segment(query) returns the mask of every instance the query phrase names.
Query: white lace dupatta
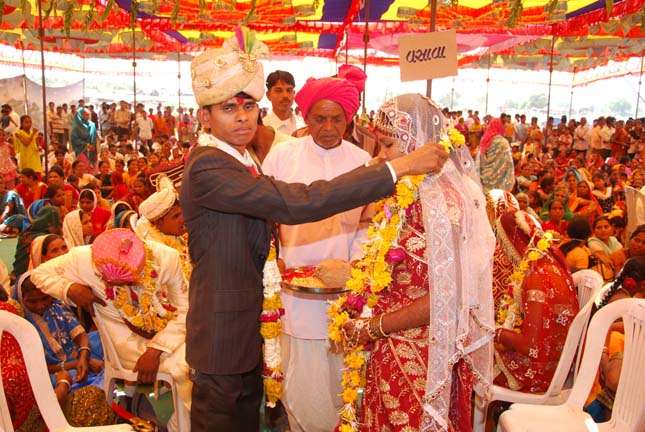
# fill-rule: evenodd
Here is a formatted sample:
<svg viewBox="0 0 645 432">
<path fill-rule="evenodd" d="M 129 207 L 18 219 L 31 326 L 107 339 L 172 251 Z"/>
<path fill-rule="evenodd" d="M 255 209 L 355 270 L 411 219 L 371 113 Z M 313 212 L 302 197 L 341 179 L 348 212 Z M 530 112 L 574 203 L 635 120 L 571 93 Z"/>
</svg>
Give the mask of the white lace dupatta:
<svg viewBox="0 0 645 432">
<path fill-rule="evenodd" d="M 422 431 L 447 431 L 453 366 L 462 358 L 472 367 L 475 384 L 475 391 L 485 399 L 492 378 L 493 368 L 493 346 L 492 342 L 494 319 L 492 289 L 492 270 L 495 239 L 486 214 L 486 200 L 478 184 L 453 163 L 453 159 L 461 163 L 457 157 L 447 161 L 440 175 L 428 177 L 420 186 L 420 198 L 422 206 L 426 241 L 426 253 L 430 299 L 430 341 L 426 390 Z M 467 166 L 466 170 L 473 165 L 471 160 L 462 159 Z"/>
</svg>

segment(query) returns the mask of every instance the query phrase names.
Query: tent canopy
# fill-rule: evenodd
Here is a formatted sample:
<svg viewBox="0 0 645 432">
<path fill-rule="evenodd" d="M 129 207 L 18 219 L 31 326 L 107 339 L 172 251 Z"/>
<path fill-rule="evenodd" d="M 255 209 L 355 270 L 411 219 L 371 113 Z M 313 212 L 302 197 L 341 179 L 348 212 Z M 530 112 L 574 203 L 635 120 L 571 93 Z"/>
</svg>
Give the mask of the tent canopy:
<svg viewBox="0 0 645 432">
<path fill-rule="evenodd" d="M 132 57 L 134 49 L 138 58 L 187 58 L 209 47 L 219 47 L 239 23 L 248 25 L 269 46 L 274 56 L 285 58 L 321 57 L 351 62 L 363 62 L 365 39 L 368 39 L 367 63 L 382 65 L 398 65 L 397 37 L 401 34 L 427 32 L 430 25 L 430 9 L 426 0 L 99 0 L 40 0 L 42 5 L 45 50 L 93 57 Z M 642 55 L 645 49 L 641 23 L 645 14 L 644 0 L 568 0 L 438 0 L 436 30 L 456 29 L 458 34 L 459 66 L 565 70 L 583 70 L 605 64 L 610 60 L 619 60 Z M 0 5 L 3 14 L 0 29 L 2 41 L 19 49 L 39 49 L 38 0 L 4 0 Z M 367 27 L 369 37 L 365 38 L 366 10 L 370 10 Z M 549 61 L 553 44 L 553 62 Z"/>
</svg>

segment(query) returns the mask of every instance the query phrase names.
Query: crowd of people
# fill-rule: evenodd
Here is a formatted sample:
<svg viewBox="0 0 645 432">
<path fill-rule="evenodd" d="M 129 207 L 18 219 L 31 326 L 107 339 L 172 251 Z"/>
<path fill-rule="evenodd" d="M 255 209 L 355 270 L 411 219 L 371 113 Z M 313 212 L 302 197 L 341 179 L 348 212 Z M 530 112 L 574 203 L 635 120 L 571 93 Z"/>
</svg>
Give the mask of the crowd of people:
<svg viewBox="0 0 645 432">
<path fill-rule="evenodd" d="M 621 297 L 642 297 L 645 274 L 645 202 L 637 200 L 631 213 L 625 195 L 627 187 L 642 195 L 645 176 L 642 119 L 548 119 L 543 127 L 523 114 L 480 117 L 478 111 L 451 112 L 419 94 L 396 95 L 368 116 L 357 116 L 367 76 L 359 68 L 343 64 L 335 77 L 311 79 L 298 88 L 291 73 L 279 70 L 266 75 L 257 59 L 269 51 L 258 41 L 251 50 L 231 38 L 222 48 L 205 51 L 192 62 L 193 87 L 198 109 L 132 107 L 125 101 L 95 107 L 80 99 L 76 105 L 48 103 L 46 141 L 27 115 L 20 117 L 3 104 L 0 155 L 3 195 L 0 232 L 18 238 L 12 273 L 0 267 L 1 309 L 21 314 L 36 326 L 43 343 L 52 385 L 63 406 L 74 396 L 88 401 L 84 413 L 65 412 L 78 425 L 110 424 L 116 420 L 104 397 L 102 342 L 109 338 L 124 366 L 138 373 L 138 382 L 124 382 L 125 396 L 133 397 L 137 384 L 153 384 L 158 371 L 171 373 L 181 400 L 167 426 L 180 431 L 258 431 L 261 400 L 266 394 L 268 428 L 295 431 L 470 431 L 472 392 L 484 397 L 491 383 L 526 392 L 542 392 L 550 385 L 571 321 L 579 309 L 572 273 L 585 269 L 597 271 L 608 285 L 598 299 L 598 308 Z M 315 265 L 322 273 L 344 273 L 347 292 L 341 296 L 274 289 L 274 265 L 281 270 Z M 587 408 L 597 422 L 608 418 L 618 378 L 624 338 L 618 325 L 607 338 L 608 349 Z M 43 429 L 29 385 L 5 385 L 15 430 Z M 19 351 L 3 337 L 2 376 L 24 378 Z M 358 125 L 378 143 L 375 152 L 366 152 Z M 266 93 L 272 109 L 265 113 L 257 105 Z M 107 334 L 96 334 L 96 319 Z M 357 387 L 365 388 L 360 405 Z"/>
</svg>

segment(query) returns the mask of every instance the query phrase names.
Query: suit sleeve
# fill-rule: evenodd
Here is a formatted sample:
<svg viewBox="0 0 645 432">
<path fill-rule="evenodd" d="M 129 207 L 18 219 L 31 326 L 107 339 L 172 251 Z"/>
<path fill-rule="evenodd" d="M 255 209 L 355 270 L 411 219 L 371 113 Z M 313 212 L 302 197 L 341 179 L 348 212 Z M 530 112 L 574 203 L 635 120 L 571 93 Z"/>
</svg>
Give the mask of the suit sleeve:
<svg viewBox="0 0 645 432">
<path fill-rule="evenodd" d="M 355 208 L 390 195 L 394 192 L 394 183 L 388 167 L 383 164 L 367 167 L 360 167 L 329 181 L 317 181 L 307 185 L 296 183 L 284 183 L 267 176 L 254 177 L 243 165 L 216 149 L 205 149 L 190 166 L 190 179 L 191 199 L 195 205 L 224 213 L 237 213 L 290 225 L 316 221 L 340 212 Z"/>
</svg>

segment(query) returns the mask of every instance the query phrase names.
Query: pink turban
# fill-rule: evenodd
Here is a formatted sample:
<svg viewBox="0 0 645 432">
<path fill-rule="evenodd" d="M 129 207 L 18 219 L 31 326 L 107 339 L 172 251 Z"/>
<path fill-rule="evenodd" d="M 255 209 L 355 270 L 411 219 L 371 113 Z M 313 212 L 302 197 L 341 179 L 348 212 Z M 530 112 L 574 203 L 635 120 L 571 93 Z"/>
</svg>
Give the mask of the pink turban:
<svg viewBox="0 0 645 432">
<path fill-rule="evenodd" d="M 343 108 L 347 122 L 350 122 L 360 105 L 359 100 L 359 95 L 364 87 L 366 76 L 362 71 L 354 66 L 344 65 L 349 67 L 341 67 L 338 74 L 339 78 L 322 78 L 318 79 L 310 78 L 296 95 L 295 100 L 301 110 L 303 118 L 306 118 L 311 107 L 318 101 L 324 99 L 338 103 Z"/>
</svg>

